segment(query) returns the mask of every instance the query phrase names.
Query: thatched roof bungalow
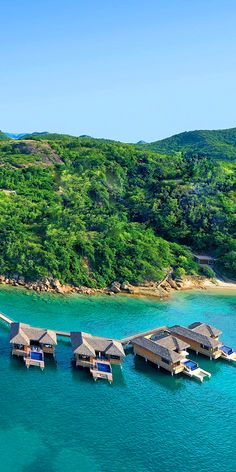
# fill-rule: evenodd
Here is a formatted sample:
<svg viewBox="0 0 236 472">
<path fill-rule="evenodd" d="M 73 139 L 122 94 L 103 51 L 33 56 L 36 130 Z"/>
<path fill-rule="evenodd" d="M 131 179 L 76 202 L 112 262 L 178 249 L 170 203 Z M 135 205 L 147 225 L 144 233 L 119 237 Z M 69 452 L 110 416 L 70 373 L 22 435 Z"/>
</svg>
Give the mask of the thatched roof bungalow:
<svg viewBox="0 0 236 472">
<path fill-rule="evenodd" d="M 201 322 L 195 322 L 189 325 L 189 329 L 193 330 L 193 331 L 211 338 L 218 339 L 219 337 L 222 333 L 222 331 L 208 324 Z"/>
<path fill-rule="evenodd" d="M 103 337 L 93 336 L 91 334 L 82 332 L 71 332 L 71 340 L 76 366 L 87 367 L 89 368 L 95 380 L 99 377 L 102 378 L 107 378 L 110 382 L 112 379 L 112 375 L 111 364 L 116 364 L 121 365 L 123 358 L 125 355 L 123 347 L 119 341 L 112 339 Z"/>
<path fill-rule="evenodd" d="M 55 347 L 57 343 L 57 339 L 55 331 L 50 330 L 32 327 L 28 324 L 13 322 L 11 325 L 10 338 L 10 342 L 12 346 L 12 355 L 20 356 L 24 357 L 25 362 L 27 366 L 32 365 L 39 365 L 40 367 L 44 366 L 44 354 L 50 354 L 54 355 L 55 351 Z"/>
<path fill-rule="evenodd" d="M 159 367 L 161 367 L 169 371 L 172 375 L 180 373 L 184 370 L 184 366 L 183 362 L 188 354 L 186 350 L 189 346 L 189 344 L 174 337 L 167 332 L 161 332 L 156 335 L 150 337 L 146 336 L 142 336 L 133 340 L 132 342 L 134 350 L 134 353 L 142 357 L 147 361 L 148 360 L 155 364 Z"/>
<path fill-rule="evenodd" d="M 210 336 L 209 331 L 213 327 L 207 326 L 203 326 L 192 324 L 193 328 L 187 328 L 182 326 L 176 325 L 170 328 L 169 327 L 169 332 L 174 336 L 189 344 L 190 349 L 194 350 L 197 354 L 200 353 L 210 357 L 210 359 L 216 359 L 221 356 L 220 347 L 222 343 L 218 340 L 217 336 Z M 214 332 L 217 334 L 218 330 Z M 205 334 L 202 333 L 209 333 Z"/>
</svg>

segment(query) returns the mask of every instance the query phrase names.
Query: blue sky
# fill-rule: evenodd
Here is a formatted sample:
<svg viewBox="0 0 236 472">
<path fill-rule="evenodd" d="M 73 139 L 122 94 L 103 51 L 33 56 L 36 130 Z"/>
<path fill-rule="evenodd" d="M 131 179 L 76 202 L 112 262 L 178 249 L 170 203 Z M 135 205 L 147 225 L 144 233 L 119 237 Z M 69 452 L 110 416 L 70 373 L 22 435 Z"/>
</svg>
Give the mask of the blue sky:
<svg viewBox="0 0 236 472">
<path fill-rule="evenodd" d="M 52 131 L 69 133 L 75 135 L 86 134 L 132 142 L 140 140 L 153 141 L 185 130 L 236 127 L 236 2 L 232 0 L 19 0 L 0 0 L 0 129 L 12 132 Z"/>
</svg>

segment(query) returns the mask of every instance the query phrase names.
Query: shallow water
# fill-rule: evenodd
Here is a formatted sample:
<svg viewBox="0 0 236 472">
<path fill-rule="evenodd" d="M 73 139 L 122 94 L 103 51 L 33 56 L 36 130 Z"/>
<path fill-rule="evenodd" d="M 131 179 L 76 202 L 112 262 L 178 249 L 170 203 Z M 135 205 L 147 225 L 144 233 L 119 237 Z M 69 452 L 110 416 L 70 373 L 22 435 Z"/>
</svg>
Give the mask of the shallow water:
<svg viewBox="0 0 236 472">
<path fill-rule="evenodd" d="M 173 377 L 152 367 L 129 353 L 125 360 L 122 372 L 118 367 L 114 369 L 114 381 L 111 386 L 105 381 L 94 382 L 88 371 L 75 370 L 71 365 L 71 349 L 68 341 L 60 342 L 57 348 L 57 364 L 50 360 L 43 372 L 36 368 L 26 369 L 21 359 L 11 359 L 8 338 L 8 329 L 0 323 L 0 369 L 1 375 L 0 442 L 1 472 L 28 472 L 33 470 L 52 472 L 92 471 L 97 472 L 150 471 L 175 472 L 236 471 L 235 425 L 236 421 L 236 371 L 234 366 L 222 360 L 212 361 L 190 354 L 204 368 L 212 373 L 212 378 L 202 384 L 183 376 Z M 178 293 L 167 301 L 158 301 L 120 297 L 94 297 L 88 298 L 81 296 L 65 297 L 32 294 L 23 290 L 9 288 L 0 290 L 0 310 L 16 320 L 28 322 L 33 325 L 64 330 L 83 330 L 94 334 L 121 337 L 164 324 L 189 323 L 198 320 L 206 321 L 222 329 L 224 343 L 236 347 L 236 294 L 231 292 L 225 293 L 194 292 Z"/>
</svg>

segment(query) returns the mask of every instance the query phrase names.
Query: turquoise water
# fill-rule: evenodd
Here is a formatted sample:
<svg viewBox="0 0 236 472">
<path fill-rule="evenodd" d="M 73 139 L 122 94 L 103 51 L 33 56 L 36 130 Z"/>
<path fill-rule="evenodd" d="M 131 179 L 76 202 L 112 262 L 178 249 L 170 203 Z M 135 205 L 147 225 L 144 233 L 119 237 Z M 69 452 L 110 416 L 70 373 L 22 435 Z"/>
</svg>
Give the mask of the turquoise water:
<svg viewBox="0 0 236 472">
<path fill-rule="evenodd" d="M 0 380 L 1 384 L 0 433 L 0 472 L 29 472 L 33 471 L 62 472 L 121 472 L 126 471 L 145 472 L 168 471 L 183 472 L 236 471 L 236 371 L 234 366 L 223 361 L 212 361 L 191 355 L 192 360 L 197 359 L 201 366 L 212 373 L 212 378 L 202 384 L 183 376 L 173 377 L 146 364 L 143 360 L 133 357 L 131 353 L 126 357 L 122 371 L 116 368 L 112 385 L 104 381 L 94 382 L 88 371 L 75 370 L 71 366 L 71 350 L 69 342 L 61 342 L 57 348 L 57 365 L 50 361 L 43 372 L 36 368 L 26 369 L 22 361 L 9 356 L 8 329 L 0 324 Z M 0 289 L 0 310 L 15 319 L 36 325 L 64 330 L 84 330 L 95 334 L 121 337 L 160 325 L 179 323 L 187 324 L 197 320 L 206 321 L 222 329 L 224 343 L 236 347 L 236 294 L 196 292 L 178 293 L 168 301 L 139 300 L 130 298 L 116 298 L 102 297 L 86 298 L 77 296 L 68 298 L 34 294 L 16 289 Z"/>
</svg>

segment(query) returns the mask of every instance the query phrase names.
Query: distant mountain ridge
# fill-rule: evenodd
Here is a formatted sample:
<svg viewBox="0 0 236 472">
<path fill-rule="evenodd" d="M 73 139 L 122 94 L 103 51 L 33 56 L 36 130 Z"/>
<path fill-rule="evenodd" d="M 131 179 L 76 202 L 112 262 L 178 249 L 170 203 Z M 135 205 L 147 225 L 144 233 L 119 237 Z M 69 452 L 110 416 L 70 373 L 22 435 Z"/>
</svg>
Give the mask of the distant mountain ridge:
<svg viewBox="0 0 236 472">
<path fill-rule="evenodd" d="M 49 133 L 45 131 L 44 132 L 40 132 L 26 133 L 22 133 L 16 134 L 18 133 L 12 133 L 6 132 L 3 134 L 9 138 L 14 139 L 20 139 L 25 138 L 30 136 L 39 135 L 45 135 Z"/>
<path fill-rule="evenodd" d="M 165 154 L 171 154 L 169 153 L 184 151 L 182 152 L 201 153 L 205 154 L 209 157 L 217 159 L 236 160 L 236 128 L 230 128 L 232 129 L 214 130 L 198 130 L 180 133 L 165 139 L 146 144 L 141 145 L 143 149 L 144 147 L 149 150 Z"/>
<path fill-rule="evenodd" d="M 214 159 L 232 160 L 236 160 L 236 128 L 230 128 L 232 129 L 209 130 L 199 130 L 184 132 L 180 133 L 164 139 L 148 143 L 142 140 L 133 145 L 141 149 L 145 149 L 162 154 L 166 154 L 170 155 L 177 152 L 189 152 L 192 154 L 203 154 Z M 50 133 L 46 131 L 42 132 L 26 133 L 6 133 L 0 131 L 0 140 L 11 139 L 18 140 L 22 139 L 45 140 L 49 141 L 54 140 L 61 140 L 74 138 L 77 139 L 93 139 L 96 141 L 117 142 L 108 139 L 98 138 L 91 138 L 91 136 L 83 135 L 77 137 L 66 134 L 56 133 Z"/>
</svg>

